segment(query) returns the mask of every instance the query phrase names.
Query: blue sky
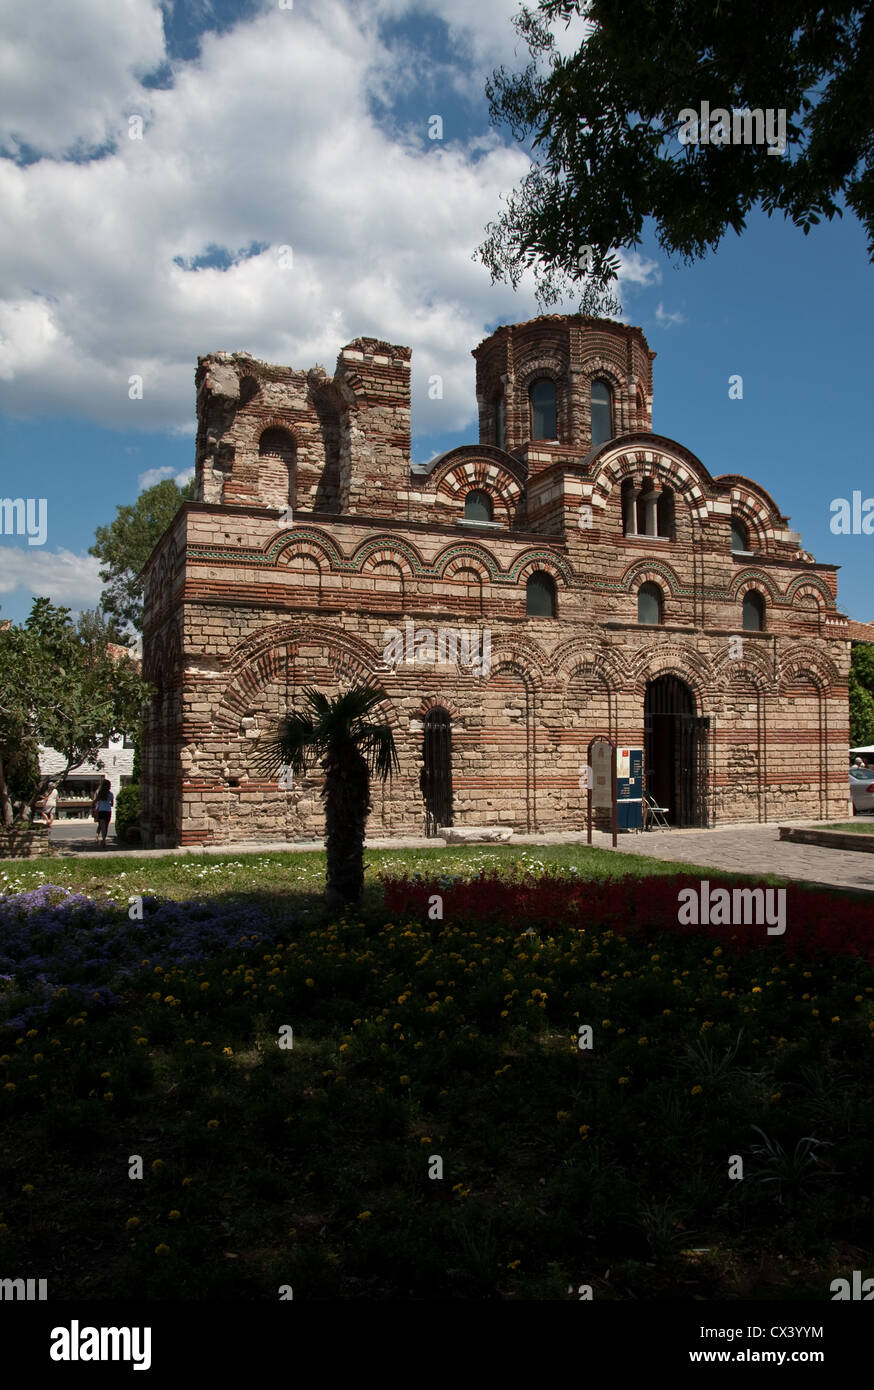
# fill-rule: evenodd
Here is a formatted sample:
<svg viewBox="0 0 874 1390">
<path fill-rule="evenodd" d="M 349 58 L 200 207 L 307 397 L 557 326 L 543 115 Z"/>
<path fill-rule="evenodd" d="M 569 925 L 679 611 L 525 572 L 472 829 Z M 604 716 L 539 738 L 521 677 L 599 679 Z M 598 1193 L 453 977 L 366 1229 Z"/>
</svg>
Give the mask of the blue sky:
<svg viewBox="0 0 874 1390">
<path fill-rule="evenodd" d="M 413 348 L 413 458 L 416 463 L 477 436 L 472 347 L 496 325 L 537 314 L 532 285 L 495 287 L 472 255 L 490 218 L 527 169 L 527 153 L 489 125 L 483 85 L 492 68 L 524 59 L 511 23 L 516 0 L 295 0 L 292 11 L 260 0 L 192 0 L 163 8 L 150 0 L 79 0 L 67 7 L 23 6 L 4 41 L 12 55 L 0 122 L 0 265 L 0 495 L 46 498 L 49 534 L 43 547 L 0 533 L 0 617 L 25 618 L 35 593 L 79 609 L 99 601 L 97 563 L 86 554 L 96 528 L 159 476 L 183 476 L 194 461 L 194 370 L 198 353 L 237 349 L 304 369 L 319 361 L 331 372 L 341 345 L 369 333 Z M 671 265 L 650 238 L 622 276 L 623 318 L 642 327 L 656 353 L 654 429 L 695 451 L 712 473 L 741 472 L 765 485 L 815 558 L 838 565 L 839 606 L 852 617 L 871 621 L 870 537 L 830 533 L 831 501 L 874 493 L 866 417 L 871 393 L 872 274 L 861 229 L 852 215 L 804 235 L 782 220 L 754 214 L 745 233 L 696 266 Z M 442 401 L 428 400 L 428 377 L 438 371 L 445 381 Z M 436 113 L 444 120 L 444 140 L 428 140 L 428 120 Z M 143 376 L 143 400 L 128 399 L 130 375 Z M 729 400 L 729 376 L 743 377 L 743 400 Z M 293 246 L 293 269 L 277 268 L 281 245 Z"/>
</svg>

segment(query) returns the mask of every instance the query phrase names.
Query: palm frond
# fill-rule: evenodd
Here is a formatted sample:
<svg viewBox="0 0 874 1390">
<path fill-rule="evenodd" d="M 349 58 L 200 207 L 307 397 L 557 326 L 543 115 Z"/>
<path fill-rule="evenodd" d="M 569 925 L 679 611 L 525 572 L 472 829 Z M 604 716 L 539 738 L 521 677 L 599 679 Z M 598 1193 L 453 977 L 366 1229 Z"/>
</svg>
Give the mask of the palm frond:
<svg viewBox="0 0 874 1390">
<path fill-rule="evenodd" d="M 318 757 L 320 752 L 318 730 L 311 716 L 299 711 L 291 711 L 281 721 L 275 733 L 264 739 L 253 755 L 252 762 L 254 768 L 268 776 L 276 776 L 282 767 L 289 767 L 293 773 L 299 776 L 305 772 L 308 765 Z"/>
</svg>

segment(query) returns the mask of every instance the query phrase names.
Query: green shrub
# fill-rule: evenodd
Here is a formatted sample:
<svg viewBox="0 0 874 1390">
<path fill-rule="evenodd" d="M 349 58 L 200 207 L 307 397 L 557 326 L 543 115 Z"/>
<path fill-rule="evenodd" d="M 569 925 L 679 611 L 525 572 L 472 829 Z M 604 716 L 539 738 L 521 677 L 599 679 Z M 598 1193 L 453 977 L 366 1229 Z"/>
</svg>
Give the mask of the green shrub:
<svg viewBox="0 0 874 1390">
<path fill-rule="evenodd" d="M 139 824 L 141 811 L 140 788 L 139 784 L 130 784 L 119 789 L 115 804 L 115 823 L 117 839 L 122 842 L 136 842 L 140 834 Z"/>
</svg>

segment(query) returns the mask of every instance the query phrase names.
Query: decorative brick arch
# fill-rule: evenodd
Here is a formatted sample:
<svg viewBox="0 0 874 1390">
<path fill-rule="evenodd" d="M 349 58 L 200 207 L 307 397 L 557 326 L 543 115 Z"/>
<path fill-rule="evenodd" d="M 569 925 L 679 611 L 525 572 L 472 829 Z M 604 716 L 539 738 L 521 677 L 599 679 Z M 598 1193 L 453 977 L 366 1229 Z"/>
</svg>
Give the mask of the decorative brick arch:
<svg viewBox="0 0 874 1390">
<path fill-rule="evenodd" d="M 549 668 L 549 659 L 537 643 L 529 639 L 513 635 L 500 637 L 492 645 L 489 681 L 502 669 L 510 669 L 528 684 L 537 694 L 543 690 L 545 673 Z"/>
<path fill-rule="evenodd" d="M 637 652 L 633 661 L 635 695 L 642 700 L 645 695 L 647 684 L 665 675 L 673 675 L 684 681 L 694 693 L 700 712 L 713 682 L 709 663 L 693 648 L 677 643 L 660 643 Z"/>
<path fill-rule="evenodd" d="M 458 718 L 457 707 L 449 698 L 442 695 L 429 695 L 422 698 L 416 714 L 423 718 L 433 709 L 444 709 L 454 723 Z"/>
<path fill-rule="evenodd" d="M 461 505 L 468 492 L 475 490 L 483 491 L 491 498 L 496 514 L 502 509 L 508 525 L 512 523 L 516 510 L 524 492 L 524 486 L 511 470 L 491 459 L 473 458 L 453 460 L 441 467 L 433 482 L 434 490 L 454 506 Z"/>
<path fill-rule="evenodd" d="M 661 560 L 641 559 L 630 564 L 623 573 L 620 580 L 620 586 L 629 594 L 635 594 L 644 583 L 654 583 L 663 591 L 666 587 L 672 598 L 680 595 L 682 587 L 673 567 Z"/>
<path fill-rule="evenodd" d="M 735 602 L 741 601 L 744 595 L 751 590 L 761 591 L 771 604 L 781 605 L 784 601 L 774 580 L 764 571 L 759 569 L 745 568 L 737 573 L 732 580 L 729 591 L 730 598 Z"/>
<path fill-rule="evenodd" d="M 492 577 L 487 566 L 482 557 L 476 554 L 453 555 L 446 551 L 448 558 L 444 558 L 440 571 L 440 578 L 444 580 L 454 579 L 460 572 L 472 572 L 476 574 L 482 585 L 490 582 Z"/>
<path fill-rule="evenodd" d="M 315 541 L 308 539 L 298 539 L 292 534 L 288 542 L 279 553 L 276 558 L 276 567 L 283 566 L 288 567 L 298 558 L 304 558 L 314 564 L 319 572 L 320 577 L 331 570 L 330 559 L 324 548 Z"/>
<path fill-rule="evenodd" d="M 370 556 L 376 554 L 382 559 L 387 559 L 401 566 L 405 575 L 413 578 L 423 575 L 429 568 L 417 547 L 402 538 L 383 533 L 362 541 L 354 550 L 349 561 L 337 566 L 347 572 L 363 572 Z"/>
<path fill-rule="evenodd" d="M 552 552 L 536 550 L 523 552 L 514 562 L 507 575 L 508 582 L 518 586 L 523 586 L 533 572 L 542 571 L 550 574 L 558 586 L 560 580 L 562 587 L 570 587 L 573 581 L 572 571 L 564 558 Z"/>
<path fill-rule="evenodd" d="M 733 488 L 731 504 L 732 517 L 736 517 L 745 524 L 749 534 L 749 549 L 754 550 L 767 551 L 769 547 L 768 542 L 774 540 L 774 529 L 766 509 L 759 499 L 755 499 L 751 494 L 742 493 Z"/>
<path fill-rule="evenodd" d="M 433 570 L 439 579 L 450 579 L 461 569 L 472 569 L 479 574 L 483 584 L 497 581 L 502 577 L 497 559 L 484 545 L 472 542 L 451 542 L 433 559 Z"/>
<path fill-rule="evenodd" d="M 817 576 L 807 576 L 801 575 L 792 580 L 787 587 L 785 595 L 785 601 L 794 604 L 801 595 L 814 597 L 821 612 L 835 608 L 834 598 L 825 582 Z"/>
<path fill-rule="evenodd" d="M 362 557 L 358 572 L 363 575 L 370 574 L 379 566 L 387 564 L 393 565 L 400 573 L 401 577 L 404 582 L 414 577 L 414 569 L 409 556 L 402 548 L 395 546 L 388 537 L 383 537 L 384 543 L 381 549 L 372 548 Z"/>
<path fill-rule="evenodd" d="M 577 670 L 585 666 L 600 674 L 611 689 L 619 692 L 628 685 L 633 677 L 625 654 L 618 650 L 598 648 L 593 652 L 590 640 L 577 636 L 564 642 L 553 651 L 551 664 L 553 673 L 557 679 L 567 682 L 573 679 Z"/>
<path fill-rule="evenodd" d="M 705 493 L 702 486 L 709 486 L 708 480 L 687 460 L 674 456 L 658 445 L 642 442 L 622 444 L 606 450 L 598 459 L 592 479 L 591 505 L 604 512 L 614 490 L 619 490 L 627 477 L 637 481 L 649 476 L 665 487 L 669 487 L 677 497 L 682 497 L 689 508 L 703 520 L 708 516 Z"/>
<path fill-rule="evenodd" d="M 374 669 L 382 665 L 382 656 L 369 643 L 341 628 L 319 623 L 281 622 L 256 632 L 232 649 L 225 668 L 233 675 L 241 671 L 262 655 L 278 647 L 295 648 L 303 642 L 330 646 L 340 643 L 347 649 L 354 652 L 363 668 Z"/>
<path fill-rule="evenodd" d="M 822 696 L 842 683 L 836 666 L 828 656 L 814 648 L 802 646 L 781 660 L 778 669 L 778 689 L 781 694 L 796 681 L 808 680 L 817 687 Z"/>
<path fill-rule="evenodd" d="M 714 687 L 724 693 L 728 691 L 732 680 L 737 676 L 743 676 L 753 684 L 759 694 L 764 695 L 772 692 L 774 688 L 774 679 L 772 666 L 768 659 L 771 650 L 763 651 L 760 643 L 751 644 L 749 652 L 742 657 L 731 658 L 728 645 L 724 651 L 714 657 L 711 664 Z"/>
</svg>

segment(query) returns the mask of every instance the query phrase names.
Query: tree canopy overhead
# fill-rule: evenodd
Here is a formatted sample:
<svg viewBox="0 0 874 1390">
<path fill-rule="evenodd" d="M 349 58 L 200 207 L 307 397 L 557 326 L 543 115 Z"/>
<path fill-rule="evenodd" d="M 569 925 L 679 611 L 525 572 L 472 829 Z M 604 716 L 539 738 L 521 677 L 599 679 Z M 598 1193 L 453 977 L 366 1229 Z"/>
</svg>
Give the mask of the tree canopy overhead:
<svg viewBox="0 0 874 1390">
<path fill-rule="evenodd" d="M 535 163 L 508 200 L 477 253 L 494 277 L 517 285 L 525 269 L 533 268 L 542 305 L 554 304 L 570 290 L 582 295 L 583 312 L 606 312 L 617 266 L 616 251 L 640 245 L 645 218 L 653 219 L 660 248 L 690 263 L 716 248 L 729 228 L 742 233 L 750 210 L 759 205 L 769 216 L 779 211 L 804 231 L 850 207 L 866 228 L 870 258 L 874 260 L 874 26 L 871 0 L 811 4 L 801 0 L 711 0 L 540 0 L 535 8 L 524 7 L 515 22 L 532 58 L 522 73 L 495 72 L 487 87 L 492 122 L 509 125 L 516 139 L 531 141 Z M 685 110 L 700 111 L 705 101 L 712 112 L 785 111 L 785 153 L 773 152 L 767 143 L 684 142 Z M 590 26 L 577 51 L 561 57 L 555 36 L 575 18 Z"/>
<path fill-rule="evenodd" d="M 95 760 L 108 739 L 135 730 L 150 688 L 142 681 L 135 660 L 114 648 L 112 631 L 97 612 L 82 613 L 76 626 L 67 608 L 55 606 L 46 598 L 36 598 L 25 626 L 5 625 L 0 631 L 0 821 L 7 826 L 13 821 L 12 795 L 22 781 L 22 763 L 28 768 L 26 798 L 33 804 L 39 789 L 32 776 L 39 744 L 57 749 L 65 759 L 65 769 L 54 777 L 60 782 L 73 767 Z"/>
<path fill-rule="evenodd" d="M 143 613 L 141 573 L 157 542 L 170 524 L 182 503 L 193 498 L 195 489 L 194 478 L 181 488 L 171 479 L 166 479 L 143 491 L 132 506 L 119 506 L 116 517 L 110 524 L 98 527 L 89 553 L 101 560 L 100 577 L 105 586 L 101 598 L 101 611 L 113 624 L 117 640 L 125 640 L 125 626 L 141 633 Z"/>
</svg>

